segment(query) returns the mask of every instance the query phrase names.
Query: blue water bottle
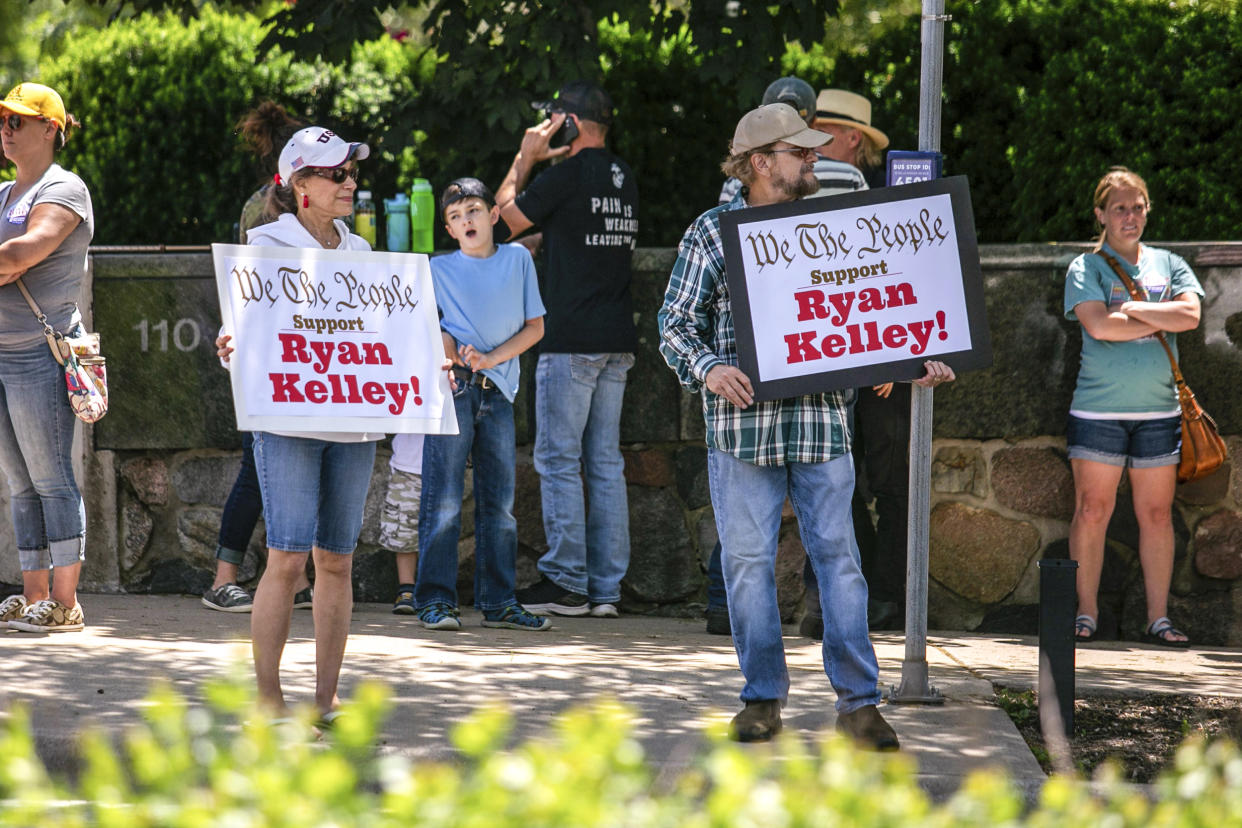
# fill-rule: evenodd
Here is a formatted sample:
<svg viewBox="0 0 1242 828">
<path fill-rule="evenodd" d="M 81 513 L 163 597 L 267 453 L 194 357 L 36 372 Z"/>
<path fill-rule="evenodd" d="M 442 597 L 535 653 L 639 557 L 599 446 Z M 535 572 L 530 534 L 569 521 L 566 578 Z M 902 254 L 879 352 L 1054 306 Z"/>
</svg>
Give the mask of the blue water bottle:
<svg viewBox="0 0 1242 828">
<path fill-rule="evenodd" d="M 395 252 L 410 252 L 410 203 L 408 197 L 405 193 L 398 193 L 394 199 L 384 199 L 387 236 L 387 250 Z"/>
</svg>

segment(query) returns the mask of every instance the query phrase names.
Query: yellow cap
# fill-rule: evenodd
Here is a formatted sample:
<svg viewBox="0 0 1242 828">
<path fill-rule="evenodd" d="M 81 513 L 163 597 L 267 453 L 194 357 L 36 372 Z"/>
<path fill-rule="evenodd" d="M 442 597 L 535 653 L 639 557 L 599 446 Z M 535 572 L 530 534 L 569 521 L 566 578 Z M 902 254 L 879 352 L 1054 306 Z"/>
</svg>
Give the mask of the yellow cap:
<svg viewBox="0 0 1242 828">
<path fill-rule="evenodd" d="M 41 117 L 54 122 L 63 130 L 66 122 L 66 111 L 60 95 L 54 90 L 42 84 L 26 82 L 16 86 L 8 93 L 0 107 L 21 115 Z"/>
</svg>

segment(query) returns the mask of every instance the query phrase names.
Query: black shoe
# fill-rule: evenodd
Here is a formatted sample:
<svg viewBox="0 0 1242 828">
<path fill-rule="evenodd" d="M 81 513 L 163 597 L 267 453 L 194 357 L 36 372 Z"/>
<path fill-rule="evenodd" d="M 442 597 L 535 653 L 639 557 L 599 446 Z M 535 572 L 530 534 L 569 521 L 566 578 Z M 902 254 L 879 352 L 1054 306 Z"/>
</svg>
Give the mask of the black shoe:
<svg viewBox="0 0 1242 828">
<path fill-rule="evenodd" d="M 706 612 L 706 633 L 716 635 L 731 635 L 731 624 L 727 607 L 709 607 Z"/>
<path fill-rule="evenodd" d="M 780 712 L 780 701 L 774 700 L 765 700 L 749 701 L 745 703 L 745 708 L 732 719 L 730 726 L 730 739 L 741 742 L 752 742 L 769 741 L 783 728 Z"/>
<path fill-rule="evenodd" d="M 850 737 L 864 750 L 891 751 L 899 749 L 899 743 L 895 732 L 878 711 L 875 705 L 867 705 L 849 713 L 838 714 L 835 727 L 837 731 Z"/>
<path fill-rule="evenodd" d="M 799 626 L 799 631 L 801 635 L 817 641 L 822 641 L 824 633 L 822 616 L 813 615 L 808 612 L 801 620 Z"/>
<path fill-rule="evenodd" d="M 516 591 L 517 600 L 528 612 L 538 615 L 582 616 L 590 613 L 590 605 L 586 596 L 571 592 L 560 587 L 549 579 L 543 576 L 535 585 Z"/>
</svg>

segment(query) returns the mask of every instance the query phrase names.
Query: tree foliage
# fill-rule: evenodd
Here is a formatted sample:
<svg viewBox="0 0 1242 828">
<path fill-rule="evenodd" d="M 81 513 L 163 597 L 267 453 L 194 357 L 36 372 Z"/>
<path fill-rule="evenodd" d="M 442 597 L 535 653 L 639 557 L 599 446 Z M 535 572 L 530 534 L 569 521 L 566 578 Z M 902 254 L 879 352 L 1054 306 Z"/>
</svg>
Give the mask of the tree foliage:
<svg viewBox="0 0 1242 828">
<path fill-rule="evenodd" d="M 600 81 L 615 99 L 618 115 L 609 141 L 638 175 L 642 205 L 640 245 L 673 245 L 693 217 L 714 203 L 720 180 L 718 165 L 739 115 L 757 103 L 768 81 L 793 71 L 816 87 L 837 86 L 862 92 L 874 101 L 874 121 L 900 150 L 917 148 L 920 18 L 905 0 L 806 0 L 715 2 L 627 0 L 431 0 L 393 10 L 378 0 L 310 0 L 231 3 L 263 14 L 267 28 L 248 18 L 246 39 L 227 37 L 194 45 L 173 30 L 229 17 L 196 0 L 89 0 L 115 14 L 158 5 L 178 12 L 118 20 L 100 34 L 90 28 L 63 45 L 61 57 L 43 66 L 68 87 L 70 100 L 86 99 L 90 128 L 65 156 L 127 213 L 122 223 L 101 222 L 100 242 L 211 241 L 254 183 L 229 131 L 239 114 L 261 96 L 274 96 L 308 117 L 370 141 L 382 151 L 363 171 L 376 195 L 387 195 L 419 174 L 437 185 L 464 174 L 498 184 L 535 114 L 528 105 L 578 76 Z M 1147 177 L 1155 205 L 1148 238 L 1176 240 L 1236 237 L 1242 157 L 1232 151 L 1242 137 L 1242 99 L 1234 91 L 1242 80 L 1242 11 L 1226 0 L 948 0 L 941 142 L 949 174 L 969 175 L 979 237 L 988 242 L 1086 238 L 1094 232 L 1089 200 L 1094 181 L 1111 164 L 1125 164 Z M 181 168 L 215 183 L 189 201 L 168 189 L 164 157 L 140 130 L 164 122 L 170 111 L 202 150 Z M 822 44 L 826 30 L 867 16 L 871 41 Z M 869 11 L 897 11 L 898 25 L 875 26 Z M 117 109 L 135 116 L 114 124 Z"/>
<path fill-rule="evenodd" d="M 102 30 L 84 29 L 69 37 L 59 58 L 44 65 L 40 80 L 64 91 L 68 108 L 81 119 L 85 128 L 70 140 L 59 161 L 80 174 L 90 187 L 96 211 L 96 244 L 190 244 L 232 240 L 231 229 L 247 196 L 272 173 L 258 168 L 237 137 L 234 124 L 261 99 L 274 98 L 301 119 L 329 126 L 348 136 L 372 136 L 395 98 L 409 98 L 420 75 L 411 53 L 389 38 L 356 45 L 350 63 L 336 67 L 321 61 L 297 61 L 277 50 L 264 55 L 259 46 L 266 31 L 257 19 L 205 9 L 186 23 L 170 13 L 148 14 L 118 22 Z M 406 142 L 395 148 L 375 140 L 379 164 L 369 165 L 377 187 L 393 188 L 408 159 L 401 159 Z M 414 146 L 422 136 L 407 136 Z"/>
</svg>

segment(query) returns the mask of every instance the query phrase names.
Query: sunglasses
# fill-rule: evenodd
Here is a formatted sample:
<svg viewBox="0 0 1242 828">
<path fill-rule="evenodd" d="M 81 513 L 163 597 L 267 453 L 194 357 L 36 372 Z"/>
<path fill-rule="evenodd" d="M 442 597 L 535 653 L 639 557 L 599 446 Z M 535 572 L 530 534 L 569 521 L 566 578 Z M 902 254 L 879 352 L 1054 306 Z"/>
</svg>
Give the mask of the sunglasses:
<svg viewBox="0 0 1242 828">
<path fill-rule="evenodd" d="M 816 155 L 815 150 L 810 148 L 793 148 L 791 149 L 777 149 L 769 150 L 769 152 L 774 154 L 781 153 L 791 153 L 796 154 L 802 157 L 807 157 Z"/>
<path fill-rule="evenodd" d="M 359 172 L 356 167 L 350 168 L 341 167 L 329 168 L 321 168 L 317 167 L 309 169 L 311 173 L 317 176 L 331 180 L 335 184 L 342 184 L 347 177 L 357 182 Z"/>
<path fill-rule="evenodd" d="M 16 113 L 11 113 L 3 119 L 2 123 L 8 126 L 10 130 L 16 132 L 21 128 L 24 122 L 24 116 Z M 38 118 L 38 120 L 45 120 L 42 118 Z"/>
</svg>

